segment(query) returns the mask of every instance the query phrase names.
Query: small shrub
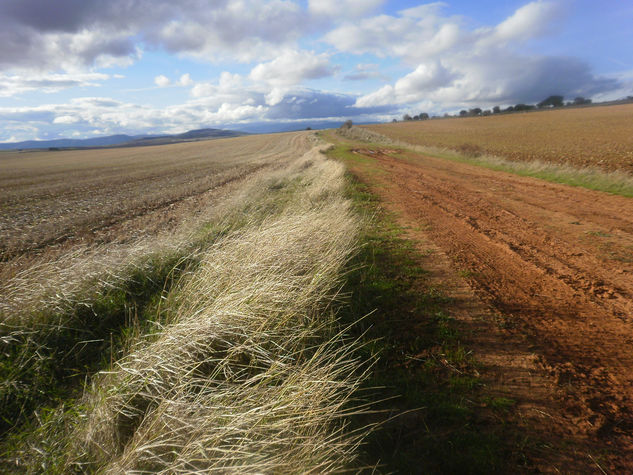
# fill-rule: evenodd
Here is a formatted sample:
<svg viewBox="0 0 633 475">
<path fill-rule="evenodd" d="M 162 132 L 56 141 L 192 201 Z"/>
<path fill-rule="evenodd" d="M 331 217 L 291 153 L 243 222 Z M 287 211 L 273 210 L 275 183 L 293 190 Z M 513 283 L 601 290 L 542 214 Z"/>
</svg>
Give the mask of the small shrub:
<svg viewBox="0 0 633 475">
<path fill-rule="evenodd" d="M 480 157 L 484 152 L 480 146 L 473 144 L 468 143 L 464 143 L 457 147 L 457 150 L 459 153 L 468 157 L 474 157 L 472 158 Z"/>
</svg>

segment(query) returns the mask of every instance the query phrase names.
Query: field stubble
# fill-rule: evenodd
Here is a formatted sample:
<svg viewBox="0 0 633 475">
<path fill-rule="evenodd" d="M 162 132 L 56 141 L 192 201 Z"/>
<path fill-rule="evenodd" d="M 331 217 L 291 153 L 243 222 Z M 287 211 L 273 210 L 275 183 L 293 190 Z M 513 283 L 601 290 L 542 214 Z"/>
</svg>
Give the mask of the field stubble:
<svg viewBox="0 0 633 475">
<path fill-rule="evenodd" d="M 154 211 L 164 213 L 188 200 L 195 201 L 209 191 L 241 178 L 262 168 L 282 162 L 301 148 L 301 137 L 287 135 L 280 139 L 267 136 L 258 136 L 151 147 L 77 151 L 0 153 L 0 260 L 7 261 L 14 257 L 69 240 L 90 242 L 103 236 L 103 230 L 124 221 L 149 215 Z M 141 234 L 143 230 L 138 222 L 124 230 L 119 228 L 118 239 Z M 176 222 L 182 213 L 172 213 L 171 220 Z M 163 221 L 157 225 L 163 227 L 167 224 Z"/>
</svg>

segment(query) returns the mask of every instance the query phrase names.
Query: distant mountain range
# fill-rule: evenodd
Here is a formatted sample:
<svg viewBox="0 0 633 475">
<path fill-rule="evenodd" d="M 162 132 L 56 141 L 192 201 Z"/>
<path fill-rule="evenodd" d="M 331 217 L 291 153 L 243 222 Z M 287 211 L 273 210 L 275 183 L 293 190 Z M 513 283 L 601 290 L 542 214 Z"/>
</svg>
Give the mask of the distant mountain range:
<svg viewBox="0 0 633 475">
<path fill-rule="evenodd" d="M 230 130 L 208 128 L 204 129 L 192 130 L 181 134 L 167 135 L 144 135 L 132 136 L 123 134 L 117 135 L 98 137 L 87 139 L 68 139 L 64 138 L 60 139 L 38 141 L 34 140 L 10 143 L 0 143 L 0 150 L 25 149 L 58 148 L 82 148 L 143 146 L 203 140 L 215 138 L 224 138 L 245 135 L 247 133 Z"/>
</svg>

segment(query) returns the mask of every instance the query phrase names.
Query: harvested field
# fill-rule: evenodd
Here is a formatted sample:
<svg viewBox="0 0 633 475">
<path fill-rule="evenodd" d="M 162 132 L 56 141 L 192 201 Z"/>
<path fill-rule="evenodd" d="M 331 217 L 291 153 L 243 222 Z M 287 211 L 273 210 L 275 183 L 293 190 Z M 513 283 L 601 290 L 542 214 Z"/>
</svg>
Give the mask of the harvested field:
<svg viewBox="0 0 633 475">
<path fill-rule="evenodd" d="M 516 161 L 540 161 L 584 167 L 597 167 L 609 171 L 620 170 L 633 173 L 633 104 L 600 106 L 572 109 L 566 109 L 495 115 L 485 117 L 444 119 L 363 126 L 366 128 L 394 139 L 417 145 L 452 149 L 467 155 L 491 154 Z"/>
<path fill-rule="evenodd" d="M 174 225 L 201 205 L 206 193 L 260 169 L 280 162 L 307 147 L 306 135 L 282 134 L 278 136 L 257 136 L 150 147 L 95 150 L 16 152 L 3 152 L 0 156 L 0 259 L 5 261 L 25 253 L 70 240 L 86 243 L 95 240 L 107 241 L 128 238 Z M 121 226 L 111 234 L 106 232 L 109 228 L 132 219 L 136 220 L 133 225 Z M 174 213 L 172 207 L 186 207 Z"/>
</svg>

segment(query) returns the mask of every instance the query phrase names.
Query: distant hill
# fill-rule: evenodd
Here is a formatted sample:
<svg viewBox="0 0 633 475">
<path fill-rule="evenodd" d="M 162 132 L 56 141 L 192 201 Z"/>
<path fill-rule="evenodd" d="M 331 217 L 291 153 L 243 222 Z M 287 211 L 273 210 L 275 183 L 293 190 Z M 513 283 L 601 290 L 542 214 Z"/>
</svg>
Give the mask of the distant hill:
<svg viewBox="0 0 633 475">
<path fill-rule="evenodd" d="M 158 136 L 153 136 L 137 138 L 133 140 L 119 144 L 119 146 L 138 146 L 157 145 L 187 141 L 195 141 L 216 138 L 225 138 L 241 136 L 247 134 L 244 132 L 240 132 L 231 130 L 217 129 L 196 129 L 181 134 Z"/>
<path fill-rule="evenodd" d="M 118 147 L 156 145 L 171 143 L 219 138 L 234 137 L 246 134 L 232 130 L 214 129 L 209 128 L 193 130 L 181 134 L 167 135 L 142 135 L 132 136 L 123 134 L 85 139 L 70 139 L 64 138 L 60 139 L 39 141 L 33 140 L 20 142 L 6 143 L 0 143 L 0 150 L 25 149 L 60 148 L 73 148 Z"/>
</svg>

